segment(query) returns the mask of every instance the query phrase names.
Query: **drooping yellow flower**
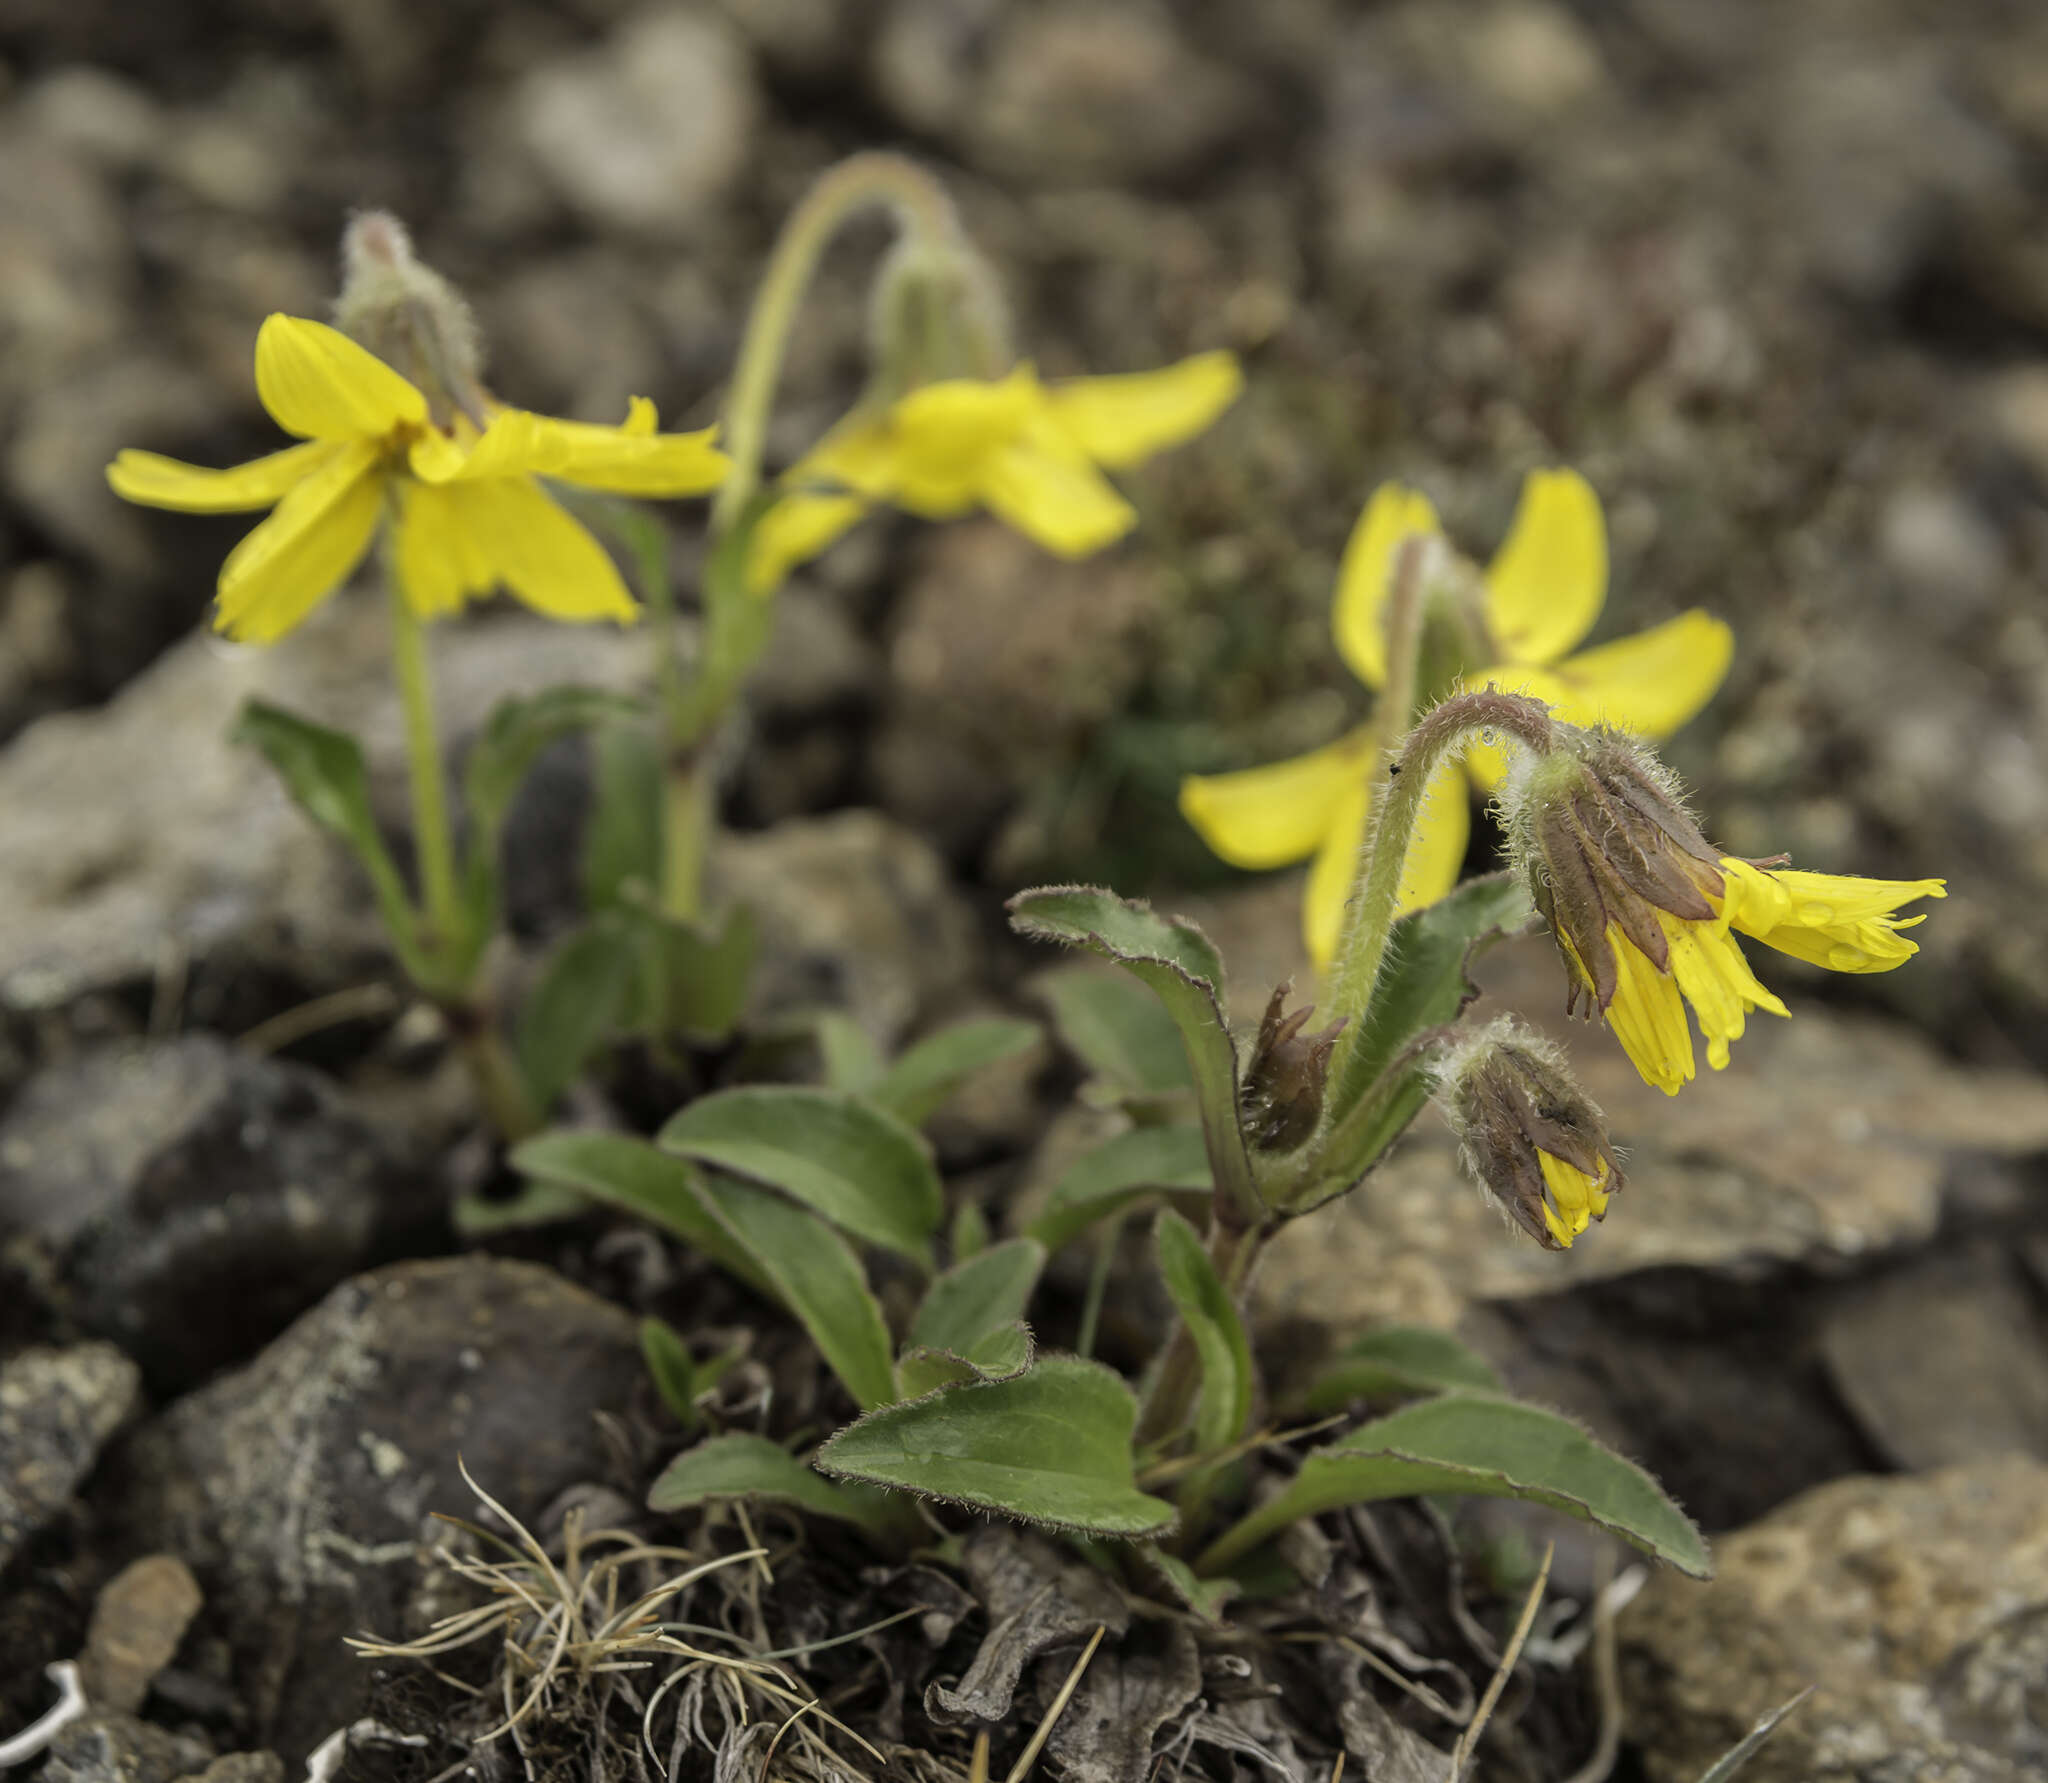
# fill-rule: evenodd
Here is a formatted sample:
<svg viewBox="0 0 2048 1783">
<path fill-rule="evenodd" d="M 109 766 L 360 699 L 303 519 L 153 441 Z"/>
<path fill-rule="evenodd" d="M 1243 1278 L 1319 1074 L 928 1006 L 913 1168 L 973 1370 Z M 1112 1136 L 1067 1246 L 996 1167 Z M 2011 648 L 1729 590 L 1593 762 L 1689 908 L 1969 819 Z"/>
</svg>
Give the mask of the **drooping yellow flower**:
<svg viewBox="0 0 2048 1783">
<path fill-rule="evenodd" d="M 920 386 L 879 412 L 855 411 L 784 476 L 781 495 L 756 527 L 747 566 L 747 585 L 756 595 L 772 591 L 795 566 L 826 548 L 876 504 L 891 504 L 928 520 L 950 520 L 983 508 L 1056 555 L 1078 559 L 1109 545 L 1135 525 L 1136 513 L 1101 472 L 1128 468 L 1203 431 L 1235 400 L 1243 380 L 1233 354 L 1211 351 L 1157 371 L 1044 384 L 1027 363 L 997 381 L 953 378 Z"/>
<path fill-rule="evenodd" d="M 1457 589 L 1447 596 L 1461 605 L 1452 628 L 1470 639 L 1468 660 L 1448 683 L 1419 690 L 1427 698 L 1489 685 L 1541 699 L 1569 723 L 1612 723 L 1650 737 L 1668 736 L 1696 714 L 1719 687 L 1732 660 L 1733 636 L 1726 624 L 1698 608 L 1638 634 L 1567 656 L 1597 620 L 1605 600 L 1608 565 L 1606 531 L 1596 495 L 1578 473 L 1558 468 L 1527 477 L 1507 536 L 1466 603 Z M 1315 963 L 1326 966 L 1337 948 L 1358 850 L 1369 816 L 1376 741 L 1367 725 L 1316 751 L 1271 766 L 1183 781 L 1180 808 L 1213 851 L 1234 865 L 1263 871 L 1313 857 L 1304 904 L 1304 939 Z M 1438 533 L 1437 515 L 1426 497 L 1399 484 L 1385 484 L 1367 502 L 1342 559 L 1332 618 L 1334 641 L 1347 664 L 1368 687 L 1381 688 L 1387 673 L 1384 613 L 1397 552 L 1405 538 Z M 1454 885 L 1470 836 L 1470 780 L 1491 791 L 1504 766 L 1497 751 L 1477 746 L 1433 775 L 1408 857 L 1398 907 L 1402 912 L 1434 902 Z"/>
<path fill-rule="evenodd" d="M 1713 1069 L 1724 1068 L 1752 1010 L 1786 1016 L 1785 1004 L 1757 980 L 1733 935 L 1739 932 L 1814 965 L 1852 974 L 1891 971 L 1918 951 L 1901 932 L 1925 919 L 1896 915 L 1907 902 L 1947 896 L 1943 879 L 1879 880 L 1793 870 L 1727 856 L 1708 841 L 1684 809 L 1662 766 L 1617 732 L 1584 732 L 1528 773 L 1508 796 L 1511 838 L 1533 896 L 1558 941 L 1568 976 L 1568 1012 L 1581 1002 L 1600 1013 L 1645 1081 L 1674 1095 L 1697 1071 L 1685 1005 L 1693 1008 Z"/>
<path fill-rule="evenodd" d="M 496 405 L 436 420 L 425 392 L 346 335 L 318 322 L 273 314 L 259 330 L 254 364 L 259 399 L 281 428 L 305 442 L 237 467 L 212 470 L 129 448 L 108 467 L 109 486 L 130 502 L 189 512 L 273 511 L 227 556 L 218 580 L 215 626 L 235 639 L 267 644 L 293 629 L 357 568 L 383 519 L 393 527 L 393 562 L 406 600 L 424 618 L 448 614 L 500 587 L 541 612 L 563 620 L 632 620 L 637 612 L 615 565 L 595 539 L 542 489 L 538 477 L 636 497 L 702 494 L 721 482 L 729 462 L 711 443 L 711 431 L 661 435 L 653 404 L 636 397 L 620 427 L 566 422 Z"/>
</svg>

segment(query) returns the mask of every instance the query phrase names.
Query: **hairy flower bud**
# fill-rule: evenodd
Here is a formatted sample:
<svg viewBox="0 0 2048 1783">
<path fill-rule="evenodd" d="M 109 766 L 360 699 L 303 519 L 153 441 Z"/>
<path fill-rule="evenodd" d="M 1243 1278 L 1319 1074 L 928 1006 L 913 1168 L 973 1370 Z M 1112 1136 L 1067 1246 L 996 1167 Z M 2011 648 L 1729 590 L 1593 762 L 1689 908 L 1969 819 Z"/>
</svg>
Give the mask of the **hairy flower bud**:
<svg viewBox="0 0 2048 1783">
<path fill-rule="evenodd" d="M 960 378 L 993 379 L 1008 369 L 1013 359 L 1007 310 L 995 278 L 984 258 L 957 231 L 948 240 L 933 240 L 925 233 L 906 231 L 877 271 L 869 300 L 873 377 L 869 398 L 887 404 L 924 385 Z"/>
<path fill-rule="evenodd" d="M 1782 856 L 1759 862 L 1721 854 L 1685 809 L 1676 781 L 1645 745 L 1612 729 L 1557 727 L 1557 748 L 1519 771 L 1500 795 L 1513 858 L 1560 947 L 1568 978 L 1567 1010 L 1602 1014 L 1645 1080 L 1673 1094 L 1695 1074 L 1685 1003 L 1696 1012 L 1713 1068 L 1723 1068 L 1751 1010 L 1788 1015 L 1785 1005 L 1755 978 L 1730 929 L 1830 970 L 1861 973 L 1891 970 L 1918 950 L 1898 932 L 1920 920 L 1894 914 L 1907 901 L 1946 895 L 1943 880 L 1887 881 L 1788 870 Z"/>
<path fill-rule="evenodd" d="M 1558 1048 L 1505 1016 L 1471 1034 L 1446 1054 L 1438 1066 L 1436 1098 L 1459 1138 L 1464 1165 L 1503 1214 L 1547 1249 L 1567 1249 L 1590 1223 L 1604 1218 L 1610 1196 L 1623 1186 L 1623 1177 L 1601 1113 L 1574 1081 Z"/>
<path fill-rule="evenodd" d="M 1343 1017 L 1314 1035 L 1302 1032 L 1313 1011 L 1312 1005 L 1287 1013 L 1284 1006 L 1292 983 L 1276 987 L 1268 1003 L 1244 1075 L 1240 1104 L 1246 1140 L 1256 1151 L 1285 1152 L 1300 1146 L 1314 1133 L 1322 1112 L 1330 1055 L 1346 1023 Z"/>
<path fill-rule="evenodd" d="M 342 239 L 343 286 L 335 308 L 336 326 L 414 384 L 426 397 L 434 424 L 445 428 L 458 411 L 480 428 L 486 423 L 481 338 L 468 305 L 448 281 L 416 259 L 405 226 L 386 211 L 365 211 L 352 216 Z"/>
</svg>

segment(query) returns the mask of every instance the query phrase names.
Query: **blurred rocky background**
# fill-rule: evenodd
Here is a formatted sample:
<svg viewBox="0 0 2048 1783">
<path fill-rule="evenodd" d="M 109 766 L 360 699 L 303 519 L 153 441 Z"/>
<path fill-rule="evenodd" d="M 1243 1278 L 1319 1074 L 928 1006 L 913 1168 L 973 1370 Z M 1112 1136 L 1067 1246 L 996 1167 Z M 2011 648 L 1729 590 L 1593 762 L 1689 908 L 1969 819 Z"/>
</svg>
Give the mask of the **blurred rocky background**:
<svg viewBox="0 0 2048 1783">
<path fill-rule="evenodd" d="M 388 206 L 475 302 L 508 400 L 597 420 L 648 394 L 673 426 L 709 423 L 776 223 L 816 173 L 853 148 L 893 144 L 937 166 L 1006 282 L 1023 347 L 1048 375 L 1140 369 L 1216 345 L 1244 355 L 1248 394 L 1212 434 L 1130 479 L 1145 525 L 1104 559 L 1062 566 L 992 525 L 874 520 L 792 587 L 728 793 L 725 882 L 762 905 L 770 985 L 832 986 L 890 1038 L 1014 983 L 993 906 L 1034 874 L 1198 898 L 1254 1007 L 1295 964 L 1293 886 L 1240 881 L 1208 859 L 1172 809 L 1179 775 L 1264 761 L 1336 735 L 1362 702 L 1327 644 L 1336 556 L 1373 483 L 1415 480 L 1483 557 L 1533 464 L 1578 464 L 1607 504 L 1615 569 L 1603 635 L 1704 604 L 1737 628 L 1730 685 L 1670 750 L 1725 845 L 1829 870 L 1951 878 L 1909 970 L 1818 984 L 1775 957 L 1765 975 L 1817 1001 L 1677 1105 L 1590 1070 L 1642 1159 L 1627 1197 L 1566 1268 L 1495 1233 L 1423 1130 L 1366 1205 L 1275 1257 L 1267 1310 L 1307 1353 L 1372 1316 L 1462 1325 L 1532 1395 L 1568 1406 L 1669 1477 L 1712 1529 L 1747 1528 L 1711 1594 L 1674 1579 L 1632 1636 L 1625 1683 L 1648 1775 L 1693 1778 L 1757 1711 L 1827 1674 L 1781 1776 L 2038 1775 L 2048 1291 L 2048 921 L 2048 10 L 1987 0 L 1931 8 L 1904 0 L 1396 0 L 724 0 L 716 5 L 478 0 L 6 0 L 0 24 L 0 1203 L 9 1293 L 0 1326 L 0 1530 L 23 1557 L 0 1592 L 1 1738 L 28 1715 L 106 1573 L 177 1529 L 273 1503 L 201 1440 L 300 1392 L 327 1326 L 431 1374 L 440 1350 L 402 1330 L 405 1272 L 337 1280 L 417 1248 L 407 1196 L 460 1116 L 387 1006 L 272 1064 L 208 1041 L 379 972 L 359 885 L 222 733 L 250 689 L 365 728 L 394 828 L 403 788 L 371 604 L 359 596 L 265 657 L 201 635 L 217 563 L 246 522 L 154 514 L 115 502 L 100 471 L 124 444 L 228 464 L 278 443 L 252 392 L 250 344 L 265 313 L 324 314 L 348 210 Z M 490 612 L 440 634 L 447 723 L 459 734 L 508 689 L 635 676 L 640 644 Z M 792 354 L 775 446 L 794 455 L 858 390 L 874 226 L 836 248 Z M 526 934 L 559 921 L 559 830 L 581 798 L 574 752 L 545 765 L 512 837 Z M 163 1684 L 226 1748 L 252 1735 L 213 1611 Z M 401 1541 L 454 1451 L 405 1431 L 390 1496 L 349 1540 Z M 276 1532 L 267 1521 L 209 1590 L 258 1643 Z M 456 1317 L 553 1292 L 477 1259 L 438 1282 Z M 1028 1085 L 961 1152 L 1002 1169 L 1037 1141 Z M 364 1435 L 342 1400 L 306 1442 L 344 1498 Z M 156 1394 L 157 1414 L 91 1506 L 71 1500 L 100 1446 Z M 580 1402 L 563 1405 L 546 1489 L 599 1470 Z M 598 1379 L 632 1372 L 606 1310 L 575 1301 Z M 324 1311 L 197 1398 L 175 1399 L 326 1296 Z M 1503 980 L 1546 1008 L 1555 983 L 1509 962 Z M 1761 1655 L 1707 1676 L 1702 1650 Z M 182 1489 L 178 1518 L 135 1509 Z"/>
</svg>

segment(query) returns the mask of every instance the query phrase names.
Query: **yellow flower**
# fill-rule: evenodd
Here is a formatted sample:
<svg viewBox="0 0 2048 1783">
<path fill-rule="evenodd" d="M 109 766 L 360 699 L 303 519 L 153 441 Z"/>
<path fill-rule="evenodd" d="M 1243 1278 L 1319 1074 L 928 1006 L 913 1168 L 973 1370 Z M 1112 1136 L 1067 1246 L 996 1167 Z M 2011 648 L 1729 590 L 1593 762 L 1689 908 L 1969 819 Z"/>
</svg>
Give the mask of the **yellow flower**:
<svg viewBox="0 0 2048 1783">
<path fill-rule="evenodd" d="M 636 497 L 705 493 L 723 479 L 728 462 L 704 433 L 660 435 L 653 405 L 636 397 L 621 427 L 572 423 L 493 405 L 476 421 L 459 412 L 437 425 L 425 392 L 343 333 L 317 322 L 273 314 L 259 330 L 254 364 L 258 396 L 274 420 L 303 443 L 228 470 L 210 470 L 134 449 L 121 451 L 106 473 L 114 492 L 136 503 L 191 512 L 275 510 L 233 549 L 219 573 L 215 624 L 236 640 L 268 643 L 292 630 L 359 565 L 382 517 L 393 525 L 394 567 L 407 601 L 423 618 L 447 614 L 501 586 L 541 612 L 566 620 L 633 619 L 636 610 L 614 563 L 591 535 L 541 489 L 538 476 Z"/>
<path fill-rule="evenodd" d="M 1605 600 L 1608 564 L 1606 534 L 1597 496 L 1578 473 L 1563 469 L 1533 472 L 1525 481 L 1509 533 L 1478 583 L 1474 609 L 1459 616 L 1486 667 L 1469 667 L 1448 685 L 1421 689 L 1425 698 L 1490 685 L 1544 700 L 1561 719 L 1580 724 L 1607 722 L 1654 738 L 1670 734 L 1696 714 L 1720 686 L 1732 658 L 1733 637 L 1725 623 L 1697 609 L 1638 634 L 1567 657 L 1597 620 Z M 1367 725 L 1311 753 L 1262 768 L 1183 781 L 1181 811 L 1220 857 L 1242 868 L 1273 869 L 1313 856 L 1304 905 L 1304 941 L 1319 967 L 1334 955 L 1370 806 L 1375 736 Z M 1382 687 L 1387 669 L 1383 615 L 1397 550 L 1408 537 L 1438 533 L 1437 515 L 1426 497 L 1399 484 L 1386 484 L 1368 501 L 1343 554 L 1333 612 L 1333 632 L 1339 653 L 1366 686 Z M 1402 912 L 1435 902 L 1454 885 L 1469 840 L 1471 779 L 1491 791 L 1504 768 L 1498 751 L 1480 746 L 1433 775 L 1408 857 L 1398 907 Z"/>
<path fill-rule="evenodd" d="M 1205 430 L 1238 395 L 1243 377 L 1232 354 L 1212 351 L 1155 372 L 1044 384 L 1027 363 L 994 382 L 956 377 L 918 387 L 878 413 L 855 411 L 783 477 L 783 492 L 756 528 L 747 565 L 747 586 L 757 595 L 772 591 L 795 566 L 822 551 L 877 503 L 889 503 L 928 520 L 950 520 L 982 507 L 1056 555 L 1078 559 L 1117 540 L 1135 524 L 1135 512 L 1101 472 L 1128 468 Z"/>
<path fill-rule="evenodd" d="M 1808 963 L 1851 974 L 1890 971 L 1918 952 L 1901 931 L 1925 919 L 1895 914 L 1907 902 L 1947 896 L 1943 879 L 1892 881 L 1793 870 L 1725 856 L 1698 831 L 1662 766 L 1617 733 L 1580 733 L 1508 794 L 1510 835 L 1532 894 L 1558 941 L 1568 975 L 1568 1013 L 1581 1001 L 1600 1013 L 1645 1081 L 1673 1095 L 1696 1074 L 1686 1003 L 1694 1009 L 1712 1068 L 1722 1070 L 1753 1009 L 1786 1016 L 1785 1004 L 1757 980 L 1733 935 L 1738 931 Z"/>
</svg>

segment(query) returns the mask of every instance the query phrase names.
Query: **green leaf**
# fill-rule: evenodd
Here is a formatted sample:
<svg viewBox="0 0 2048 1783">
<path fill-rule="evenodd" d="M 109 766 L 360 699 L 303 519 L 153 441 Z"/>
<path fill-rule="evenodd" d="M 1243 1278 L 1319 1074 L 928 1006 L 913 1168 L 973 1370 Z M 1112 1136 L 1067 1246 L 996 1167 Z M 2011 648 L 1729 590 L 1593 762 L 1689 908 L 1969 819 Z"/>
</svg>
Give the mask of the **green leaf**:
<svg viewBox="0 0 2048 1783">
<path fill-rule="evenodd" d="M 1449 1333 L 1423 1326 L 1389 1325 L 1361 1335 L 1321 1369 L 1299 1404 L 1306 1415 L 1316 1418 L 1341 1409 L 1359 1399 L 1393 1401 L 1452 1391 L 1505 1394 L 1505 1386 L 1491 1365 Z"/>
<path fill-rule="evenodd" d="M 583 730 L 645 715 L 641 704 L 625 696 L 596 688 L 559 685 L 534 694 L 509 698 L 498 703 L 468 751 L 463 774 L 465 806 L 474 829 L 472 847 L 494 848 L 511 804 L 537 756 L 559 739 Z"/>
<path fill-rule="evenodd" d="M 953 1024 L 921 1040 L 890 1065 L 880 1082 L 869 1093 L 873 1100 L 911 1126 L 920 1126 L 971 1077 L 990 1066 L 1029 1050 L 1040 1038 L 1037 1023 L 1009 1018 L 986 1018 Z"/>
<path fill-rule="evenodd" d="M 888 1070 L 887 1060 L 868 1032 L 850 1017 L 838 1011 L 824 1011 L 815 1018 L 815 1029 L 825 1081 L 828 1088 L 866 1095 L 882 1081 Z"/>
<path fill-rule="evenodd" d="M 632 990 L 636 959 L 631 937 L 615 924 L 601 921 L 573 933 L 556 946 L 520 1011 L 516 1051 L 535 1111 L 547 1110 L 591 1057 L 619 1031 Z"/>
<path fill-rule="evenodd" d="M 511 1195 L 490 1195 L 472 1189 L 458 1194 L 451 1208 L 451 1220 L 458 1237 L 476 1239 L 507 1231 L 533 1228 L 579 1217 L 590 1211 L 590 1198 L 570 1188 L 543 1181 L 527 1180 Z"/>
<path fill-rule="evenodd" d="M 1241 1436 L 1250 1414 L 1253 1387 L 1252 1358 L 1241 1318 L 1193 1227 L 1169 1208 L 1159 1214 L 1153 1234 L 1162 1278 L 1193 1342 L 1202 1370 L 1201 1396 L 1195 1424 L 1197 1453 L 1211 1453 L 1228 1447 Z"/>
<path fill-rule="evenodd" d="M 691 1102 L 663 1127 L 656 1142 L 664 1149 L 783 1190 L 855 1236 L 929 1264 L 931 1239 L 943 1214 L 940 1180 L 920 1137 L 896 1119 L 859 1098 L 819 1087 L 747 1086 L 715 1093 Z"/>
<path fill-rule="evenodd" d="M 1249 1222 L 1265 1210 L 1240 1128 L 1237 1055 L 1222 1014 L 1223 968 L 1215 949 L 1191 921 L 1158 917 L 1147 907 L 1095 888 L 1058 887 L 1022 892 L 1008 901 L 1012 926 L 1025 935 L 1086 947 L 1122 965 L 1154 990 L 1178 1027 L 1193 1080 L 1217 1193 Z"/>
<path fill-rule="evenodd" d="M 1111 1370 L 1073 1357 L 1049 1357 L 1013 1379 L 952 1388 L 870 1413 L 826 1442 L 815 1463 L 827 1473 L 1079 1532 L 1126 1537 L 1156 1534 L 1174 1523 L 1173 1506 L 1136 1489 L 1131 1448 L 1137 1408 L 1129 1389 Z"/>
<path fill-rule="evenodd" d="M 962 1351 L 918 1345 L 907 1347 L 897 1364 L 898 1399 L 914 1399 L 946 1386 L 1005 1379 L 1019 1375 L 1031 1365 L 1035 1348 L 1030 1329 L 1019 1320 L 978 1337 Z"/>
<path fill-rule="evenodd" d="M 638 1332 L 643 1357 L 661 1398 L 685 1431 L 694 1431 L 703 1422 L 694 1402 L 700 1388 L 694 1361 L 685 1340 L 666 1321 L 651 1316 L 642 1319 Z"/>
<path fill-rule="evenodd" d="M 1197 1572 L 1211 1574 L 1300 1518 L 1345 1505 L 1431 1493 L 1508 1497 L 1539 1503 L 1602 1527 L 1697 1578 L 1709 1576 L 1711 1568 L 1705 1539 L 1648 1474 L 1556 1414 L 1496 1397 L 1456 1394 L 1421 1402 L 1374 1421 L 1307 1457 L 1291 1485 L 1222 1535 L 1195 1562 Z"/>
<path fill-rule="evenodd" d="M 834 1484 L 766 1438 L 748 1433 L 729 1433 L 712 1438 L 677 1456 L 656 1480 L 646 1500 L 651 1510 L 673 1512 L 718 1499 L 763 1498 L 795 1505 L 810 1514 L 858 1525 L 874 1535 L 886 1537 L 895 1520 L 886 1513 L 885 1502 Z"/>
<path fill-rule="evenodd" d="M 346 843 L 369 877 L 384 925 L 409 976 L 422 985 L 432 985 L 433 976 L 419 949 L 415 914 L 409 894 L 373 818 L 365 760 L 356 739 L 344 732 L 317 725 L 261 700 L 246 700 L 230 735 L 231 742 L 253 746 L 267 759 L 292 798 L 315 823 Z"/>
<path fill-rule="evenodd" d="M 1534 914 L 1528 893 L 1516 877 L 1503 873 L 1466 882 L 1437 903 L 1407 914 L 1395 924 L 1355 1049 L 1349 1052 L 1342 1081 L 1331 1084 L 1333 1132 L 1321 1168 L 1329 1183 L 1306 1203 L 1350 1188 L 1411 1122 L 1428 1096 L 1431 1083 L 1416 1044 L 1434 1030 L 1453 1022 L 1477 993 L 1467 974 L 1468 962 L 1487 940 L 1522 927 Z"/>
<path fill-rule="evenodd" d="M 641 899 L 627 898 L 606 913 L 606 919 L 631 936 L 639 958 L 634 997 L 626 1019 L 631 1030 L 659 1042 L 676 1036 L 712 1044 L 723 1040 L 737 1024 L 744 1008 L 758 946 L 755 921 L 747 906 L 731 907 L 716 929 L 667 917 Z"/>
<path fill-rule="evenodd" d="M 583 842 L 582 877 L 587 908 L 595 913 L 625 902 L 634 891 L 643 900 L 654 895 L 661 873 L 661 766 L 656 731 L 651 723 L 600 724 L 591 739 L 593 800 Z"/>
<path fill-rule="evenodd" d="M 859 1259 L 845 1240 L 821 1219 L 767 1191 L 711 1178 L 702 1181 L 701 1194 L 726 1232 L 775 1286 L 776 1293 L 802 1323 L 830 1367 L 863 1409 L 885 1404 L 896 1396 L 891 1344 L 877 1303 L 868 1289 Z"/>
<path fill-rule="evenodd" d="M 1060 1176 L 1029 1233 L 1052 1253 L 1101 1219 L 1123 1214 L 1135 1204 L 1166 1191 L 1198 1213 L 1210 1198 L 1212 1177 L 1202 1132 L 1189 1125 L 1136 1128 L 1118 1135 L 1074 1161 Z"/>
<path fill-rule="evenodd" d="M 1150 1542 L 1138 1545 L 1143 1564 L 1158 1574 L 1168 1587 L 1174 1598 L 1205 1621 L 1215 1625 L 1221 1625 L 1224 1605 L 1241 1590 L 1237 1580 L 1230 1578 L 1202 1581 L 1184 1560 Z"/>
<path fill-rule="evenodd" d="M 1030 981 L 1030 988 L 1046 1001 L 1062 1040 L 1096 1075 L 1132 1095 L 1155 1097 L 1193 1088 L 1186 1051 L 1172 1017 L 1146 986 L 1127 975 L 1084 963 L 1043 972 Z"/>
<path fill-rule="evenodd" d="M 991 1234 L 987 1217 L 978 1202 L 963 1197 L 956 1206 L 949 1233 L 949 1250 L 958 1265 L 988 1249 L 991 1242 Z"/>
<path fill-rule="evenodd" d="M 1004 1242 L 952 1267 L 932 1281 L 911 1327 L 908 1342 L 965 1356 L 981 1338 L 1022 1318 L 1047 1257 L 1046 1248 L 1028 1237 Z"/>
<path fill-rule="evenodd" d="M 778 1299 L 776 1283 L 726 1231 L 703 1199 L 701 1174 L 682 1159 L 664 1153 L 644 1139 L 622 1134 L 559 1128 L 524 1142 L 509 1154 L 513 1167 L 541 1184 L 563 1186 L 629 1211 L 675 1234 L 767 1298 Z"/>
</svg>

